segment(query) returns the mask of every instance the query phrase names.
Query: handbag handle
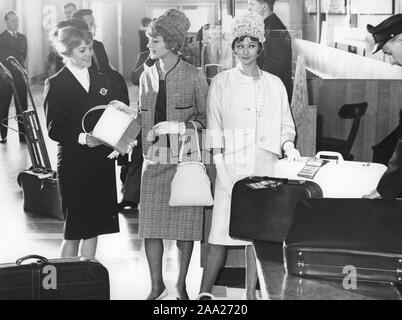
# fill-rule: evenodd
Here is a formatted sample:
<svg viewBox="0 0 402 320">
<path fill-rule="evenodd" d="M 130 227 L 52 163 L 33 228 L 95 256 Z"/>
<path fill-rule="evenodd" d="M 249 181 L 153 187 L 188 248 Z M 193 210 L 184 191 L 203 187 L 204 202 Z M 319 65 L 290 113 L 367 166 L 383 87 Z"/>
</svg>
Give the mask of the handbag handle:
<svg viewBox="0 0 402 320">
<path fill-rule="evenodd" d="M 199 138 L 196 123 L 195 125 L 194 121 L 189 121 L 194 127 L 195 131 L 196 143 L 197 148 L 198 162 L 201 162 L 202 158 L 201 156 L 201 152 L 199 142 Z M 179 154 L 179 163 L 182 162 L 183 158 L 185 141 L 186 139 L 186 135 L 184 134 L 182 138 L 182 143 Z"/>
<path fill-rule="evenodd" d="M 97 110 L 105 110 L 109 107 L 104 105 L 103 106 L 99 106 L 91 108 L 91 109 L 86 112 L 82 119 L 82 128 L 84 133 L 88 134 L 90 134 L 86 131 L 84 121 L 85 123 L 85 119 L 89 113 L 90 113 Z"/>
<path fill-rule="evenodd" d="M 45 263 L 43 262 L 48 262 L 48 259 L 42 256 L 38 255 L 28 255 L 23 257 L 22 257 L 17 260 L 16 263 L 18 266 L 22 264 L 23 262 L 27 260 L 34 259 L 38 260 L 40 262 Z"/>
</svg>

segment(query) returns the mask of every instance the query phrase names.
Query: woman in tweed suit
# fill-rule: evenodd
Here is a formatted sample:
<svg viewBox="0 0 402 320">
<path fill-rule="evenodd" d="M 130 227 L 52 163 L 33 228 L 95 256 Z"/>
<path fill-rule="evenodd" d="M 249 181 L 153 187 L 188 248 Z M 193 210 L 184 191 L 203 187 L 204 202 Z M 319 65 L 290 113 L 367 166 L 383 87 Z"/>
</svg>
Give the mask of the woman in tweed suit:
<svg viewBox="0 0 402 320">
<path fill-rule="evenodd" d="M 171 182 L 176 171 L 180 136 L 194 131 L 191 121 L 196 124 L 198 130 L 205 128 L 206 120 L 206 105 L 208 86 L 204 73 L 178 58 L 178 52 L 184 44 L 185 36 L 190 25 L 188 18 L 180 11 L 172 9 L 150 23 L 146 34 L 149 39 L 150 58 L 157 61 L 151 66 L 145 69 L 140 79 L 140 111 L 142 119 L 142 143 L 144 155 L 144 160 L 140 202 L 139 236 L 145 239 L 145 249 L 151 274 L 152 288 L 147 300 L 161 299 L 167 295 L 162 273 L 163 239 L 177 240 L 179 272 L 177 286 L 178 299 L 188 299 L 185 282 L 194 242 L 202 239 L 203 215 L 203 207 L 169 207 Z"/>
</svg>

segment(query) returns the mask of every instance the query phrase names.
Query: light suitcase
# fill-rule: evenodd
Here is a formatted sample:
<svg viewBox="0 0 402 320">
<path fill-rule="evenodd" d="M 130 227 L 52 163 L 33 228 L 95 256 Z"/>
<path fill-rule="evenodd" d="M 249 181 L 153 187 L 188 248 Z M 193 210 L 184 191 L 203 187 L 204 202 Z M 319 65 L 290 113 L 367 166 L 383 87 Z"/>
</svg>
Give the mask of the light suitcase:
<svg viewBox="0 0 402 320">
<path fill-rule="evenodd" d="M 402 284 L 402 201 L 396 200 L 340 199 L 307 199 L 298 203 L 295 212 L 295 217 L 284 242 L 284 257 L 286 269 L 290 274 L 303 277 L 343 279 L 348 276 L 358 281 L 383 282 Z"/>
<path fill-rule="evenodd" d="M 337 160 L 329 160 L 329 162 L 319 169 L 313 179 L 298 176 L 310 158 L 303 158 L 303 161 L 297 162 L 290 162 L 285 159 L 279 160 L 276 165 L 272 177 L 302 180 L 309 180 L 315 182 L 321 187 L 323 194 L 323 198 L 360 198 L 376 189 L 379 181 L 387 168 L 384 164 L 344 161 L 341 154 L 333 152 L 319 152 L 316 156 L 317 159 L 322 159 L 326 157 L 333 157 Z"/>
<path fill-rule="evenodd" d="M 78 258 L 69 258 L 48 260 L 42 256 L 31 255 L 19 259 L 16 263 L 4 264 L 0 264 L 0 300 L 110 300 L 110 287 L 108 270 L 100 263 L 96 259 Z M 23 264 L 27 260 L 33 260 L 30 264 Z"/>
<path fill-rule="evenodd" d="M 229 233 L 231 237 L 249 240 L 254 240 L 275 242 L 282 243 L 293 220 L 293 215 L 294 209 L 298 201 L 309 198 L 322 198 L 322 192 L 319 186 L 315 182 L 271 178 L 269 177 L 249 177 L 236 182 L 233 189 L 231 200 L 231 212 Z"/>
</svg>

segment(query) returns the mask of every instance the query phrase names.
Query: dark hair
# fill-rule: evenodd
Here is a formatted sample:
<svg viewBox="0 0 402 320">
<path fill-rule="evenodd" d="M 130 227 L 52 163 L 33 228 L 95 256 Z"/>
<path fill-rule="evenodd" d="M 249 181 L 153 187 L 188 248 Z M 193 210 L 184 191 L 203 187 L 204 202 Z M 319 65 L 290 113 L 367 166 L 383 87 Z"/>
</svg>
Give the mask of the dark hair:
<svg viewBox="0 0 402 320">
<path fill-rule="evenodd" d="M 93 34 L 89 31 L 84 29 L 80 29 L 74 26 L 65 26 L 67 27 L 58 28 L 50 34 L 50 39 L 53 47 L 56 52 L 63 57 L 67 57 L 71 56 L 73 50 L 79 47 L 83 40 L 87 45 L 92 44 L 93 38 Z"/>
<path fill-rule="evenodd" d="M 79 9 L 81 10 L 77 10 L 72 16 L 72 18 L 78 19 L 82 19 L 84 16 L 93 15 L 93 11 L 90 9 Z"/>
<path fill-rule="evenodd" d="M 148 17 L 144 17 L 143 19 L 142 17 L 141 23 L 143 27 L 147 27 L 152 20 L 152 19 Z"/>
<path fill-rule="evenodd" d="M 256 0 L 261 3 L 266 3 L 269 7 L 272 11 L 273 10 L 275 2 L 277 1 L 275 0 Z"/>
<path fill-rule="evenodd" d="M 9 16 L 12 15 L 14 15 L 18 17 L 18 15 L 16 11 L 12 10 L 8 11 L 4 14 L 4 21 L 7 21 Z"/>
<path fill-rule="evenodd" d="M 63 8 L 65 9 L 69 7 L 72 7 L 77 8 L 76 4 L 72 2 L 68 2 L 70 3 L 65 4 Z"/>
<path fill-rule="evenodd" d="M 60 21 L 57 24 L 57 28 L 60 29 L 69 26 L 75 27 L 79 29 L 87 30 L 89 31 L 88 25 L 82 20 L 74 18 L 71 18 L 71 19 Z"/>
<path fill-rule="evenodd" d="M 245 40 L 245 38 L 249 38 L 253 41 L 255 41 L 259 43 L 258 55 L 260 55 L 262 53 L 263 49 L 263 45 L 259 40 L 258 38 L 246 35 L 240 37 L 238 37 L 233 40 L 232 45 L 232 50 L 234 50 L 237 42 L 240 42 Z"/>
<path fill-rule="evenodd" d="M 171 50 L 173 53 L 178 54 L 178 52 L 182 49 L 184 45 L 184 41 L 178 41 L 178 39 L 174 39 L 174 37 L 165 29 L 159 26 L 152 23 L 147 27 L 146 33 L 147 37 L 152 37 L 154 38 L 158 36 L 161 36 L 166 44 L 166 48 Z"/>
</svg>

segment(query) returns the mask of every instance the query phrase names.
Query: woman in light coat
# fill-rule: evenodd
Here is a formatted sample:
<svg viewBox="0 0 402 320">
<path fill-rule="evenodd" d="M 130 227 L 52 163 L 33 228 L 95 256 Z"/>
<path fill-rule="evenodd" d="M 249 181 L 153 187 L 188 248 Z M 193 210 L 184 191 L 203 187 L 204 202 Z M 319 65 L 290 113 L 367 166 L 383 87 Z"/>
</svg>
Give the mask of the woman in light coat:
<svg viewBox="0 0 402 320">
<path fill-rule="evenodd" d="M 213 151 L 217 174 L 212 221 L 208 242 L 209 244 L 207 262 L 204 270 L 199 299 L 213 298 L 211 292 L 218 273 L 224 261 L 226 246 L 246 245 L 247 272 L 246 277 L 246 291 L 247 299 L 256 299 L 255 290 L 257 279 L 257 272 L 254 252 L 250 242 L 233 239 L 229 236 L 230 206 L 232 189 L 235 182 L 247 176 L 272 176 L 275 162 L 282 156 L 282 150 L 286 154 L 289 160 L 299 159 L 300 154 L 294 147 L 295 129 L 289 106 L 285 87 L 279 78 L 259 69 L 256 61 L 262 50 L 262 44 L 265 40 L 264 35 L 264 24 L 262 18 L 254 13 L 235 19 L 232 28 L 232 48 L 239 61 L 237 67 L 220 73 L 213 79 L 209 93 L 207 114 L 208 118 L 208 145 Z"/>
</svg>

